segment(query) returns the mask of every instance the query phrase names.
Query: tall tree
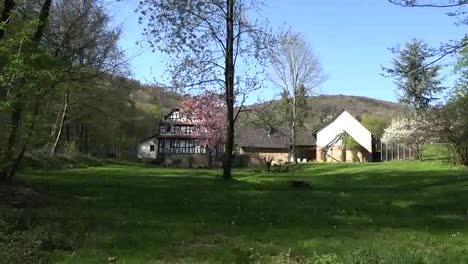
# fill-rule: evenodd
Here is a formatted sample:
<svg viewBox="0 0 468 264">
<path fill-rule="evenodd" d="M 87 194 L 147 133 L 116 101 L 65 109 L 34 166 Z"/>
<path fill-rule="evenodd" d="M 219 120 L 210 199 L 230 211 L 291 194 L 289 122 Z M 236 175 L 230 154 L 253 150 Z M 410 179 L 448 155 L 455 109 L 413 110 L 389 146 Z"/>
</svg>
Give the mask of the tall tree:
<svg viewBox="0 0 468 264">
<path fill-rule="evenodd" d="M 73 0 L 58 0 L 53 7 L 48 34 L 48 43 L 53 49 L 54 55 L 67 63 L 58 93 L 62 95 L 59 109 L 57 109 L 58 121 L 52 126 L 50 150 L 51 154 L 55 153 L 65 124 L 65 120 L 71 121 L 72 117 L 68 119 L 70 99 L 76 105 L 81 107 L 87 96 L 93 96 L 90 89 L 96 89 L 98 85 L 105 86 L 105 80 L 113 76 L 122 76 L 125 72 L 125 57 L 119 48 L 117 43 L 120 37 L 120 28 L 110 26 L 112 20 L 98 0 L 77 1 Z"/>
<path fill-rule="evenodd" d="M 19 163 L 24 153 L 24 150 L 17 151 L 18 142 L 24 110 L 25 110 L 26 95 L 20 90 L 26 85 L 26 81 L 23 77 L 17 80 L 19 81 L 12 83 L 18 90 L 15 95 L 12 104 L 12 110 L 10 116 L 10 128 L 5 151 L 1 163 L 3 164 L 0 171 L 0 181 L 5 181 L 10 182 L 14 176 Z M 52 0 L 45 0 L 41 7 L 36 28 L 30 39 L 29 46 L 25 49 L 30 49 L 33 53 L 38 50 L 48 19 L 52 2 Z M 34 113 L 39 112 L 38 107 L 34 107 Z"/>
<path fill-rule="evenodd" d="M 455 68 L 455 72 L 459 75 L 456 81 L 454 88 L 450 91 L 447 103 L 443 109 L 438 113 L 442 112 L 442 116 L 439 115 L 439 118 L 431 118 L 431 120 L 438 119 L 442 124 L 442 129 L 438 129 L 441 133 L 442 139 L 451 144 L 456 155 L 457 163 L 468 166 L 468 47 L 466 47 L 460 51 L 458 61 Z"/>
<path fill-rule="evenodd" d="M 5 113 L 10 116 L 8 124 L 0 123 L 7 133 L 0 133 L 1 175 L 5 180 L 11 180 L 28 147 L 43 147 L 46 143 L 43 139 L 49 133 L 52 152 L 56 150 L 66 122 L 72 121 L 68 114 L 88 97 L 95 96 L 98 91 L 105 90 L 101 86 L 106 86 L 110 78 L 122 69 L 123 55 L 116 45 L 121 31 L 110 26 L 110 19 L 98 0 L 75 1 L 69 0 L 46 0 L 43 2 L 29 1 L 17 6 L 18 13 L 25 14 L 22 20 L 12 20 L 15 30 L 6 35 L 2 42 L 11 44 L 8 49 L 0 47 L 0 51 L 17 50 L 19 52 L 6 52 L 1 55 L 6 58 L 4 71 L 0 72 L 0 85 L 7 87 L 5 95 L 0 93 L 0 102 Z M 88 138 L 88 127 L 84 126 L 82 138 Z M 47 119 L 55 111 L 56 119 Z M 99 106 L 98 102 L 93 101 L 93 106 Z M 30 29 L 28 25 L 34 25 L 34 29 Z M 90 93 L 92 87 L 95 93 Z M 57 109 L 61 102 L 61 108 Z"/>
<path fill-rule="evenodd" d="M 281 89 L 283 97 L 287 98 L 290 105 L 291 117 L 290 125 L 292 146 L 292 158 L 297 164 L 296 137 L 296 132 L 299 119 L 299 110 L 304 104 L 305 97 L 315 91 L 325 78 L 318 58 L 313 52 L 310 46 L 302 36 L 289 30 L 282 34 L 274 47 L 270 50 L 270 58 L 272 73 L 270 78 L 277 87 Z"/>
<path fill-rule="evenodd" d="M 438 99 L 437 95 L 445 89 L 442 85 L 439 73 L 441 66 L 436 64 L 428 65 L 427 62 L 431 57 L 432 51 L 424 41 L 420 40 L 412 40 L 406 43 L 403 49 L 393 48 L 392 52 L 398 56 L 393 60 L 391 68 L 383 68 L 384 74 L 388 77 L 395 78 L 395 83 L 397 87 L 402 93 L 399 98 L 400 102 L 411 109 L 413 113 L 422 113 L 428 109 L 431 103 Z"/>
<path fill-rule="evenodd" d="M 173 59 L 169 65 L 169 69 L 173 76 L 172 81 L 176 87 L 199 91 L 213 91 L 218 94 L 221 90 L 225 100 L 227 123 L 223 169 L 223 179 L 232 179 L 231 173 L 234 145 L 234 126 L 247 95 L 251 90 L 259 88 L 258 62 L 262 62 L 266 56 L 266 49 L 270 42 L 263 25 L 250 20 L 248 16 L 254 14 L 262 8 L 263 4 L 257 0 L 141 0 L 139 7 L 142 16 L 139 21 L 146 23 L 145 33 L 150 39 L 151 46 L 171 55 Z"/>
</svg>

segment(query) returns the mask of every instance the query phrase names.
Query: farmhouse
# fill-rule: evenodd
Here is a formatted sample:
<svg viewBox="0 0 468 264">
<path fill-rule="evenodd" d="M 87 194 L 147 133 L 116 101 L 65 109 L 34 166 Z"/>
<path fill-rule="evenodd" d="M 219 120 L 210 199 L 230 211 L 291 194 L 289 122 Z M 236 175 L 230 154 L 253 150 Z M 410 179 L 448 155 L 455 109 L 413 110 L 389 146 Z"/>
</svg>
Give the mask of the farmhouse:
<svg viewBox="0 0 468 264">
<path fill-rule="evenodd" d="M 271 127 L 266 128 L 266 129 L 252 128 L 241 131 L 238 145 L 240 155 L 249 154 L 256 158 L 271 158 L 274 162 L 287 161 L 291 160 L 292 143 L 290 130 L 286 129 L 275 129 Z M 315 146 L 315 139 L 310 131 L 300 128 L 296 133 L 296 139 L 297 157 L 300 162 L 315 160 L 316 153 Z"/>
<path fill-rule="evenodd" d="M 296 136 L 297 158 L 299 162 L 310 161 L 343 162 L 358 161 L 380 161 L 381 153 L 381 144 L 380 140 L 372 135 L 362 124 L 346 111 L 343 110 L 331 120 L 312 132 L 303 129 L 299 129 Z M 292 149 L 291 138 L 289 130 L 283 129 L 276 130 L 269 128 L 267 129 L 246 129 L 241 132 L 239 142 L 239 146 L 240 154 L 248 154 L 261 160 L 265 158 L 273 158 L 275 162 L 282 161 L 291 161 L 291 151 Z M 346 144 L 348 138 L 352 138 L 358 145 L 354 153 Z"/>
<path fill-rule="evenodd" d="M 388 160 L 389 155 L 388 150 L 400 153 L 400 149 L 385 147 L 387 153 L 382 153 L 382 143 L 379 138 L 374 136 L 356 119 L 344 109 L 338 115 L 314 131 L 310 131 L 303 128 L 298 129 L 296 136 L 297 162 L 320 161 L 328 162 L 375 161 Z M 179 109 L 173 109 L 164 118 L 160 124 L 159 132 L 138 146 L 138 157 L 144 159 L 156 159 L 169 166 L 207 166 L 207 148 L 196 144 L 196 136 L 194 122 L 188 117 L 182 114 Z M 290 130 L 285 128 L 279 129 L 269 127 L 265 128 L 245 128 L 240 131 L 237 144 L 240 156 L 249 156 L 249 165 L 260 164 L 266 159 L 271 159 L 275 163 L 291 161 L 292 140 Z M 215 155 L 219 156 L 222 152 L 222 146 L 217 146 Z M 350 138 L 354 141 L 355 147 L 350 149 L 349 143 Z M 403 157 L 411 157 L 405 152 L 403 148 Z M 391 152 L 392 158 L 397 156 Z"/>
<path fill-rule="evenodd" d="M 155 134 L 139 145 L 138 150 L 138 157 L 142 159 L 156 159 L 167 165 L 187 167 L 193 165 L 206 166 L 206 155 L 207 151 L 205 146 L 201 146 L 196 144 L 195 126 L 193 120 L 181 113 L 179 109 L 172 109 L 163 119 L 160 123 L 159 128 L 159 133 Z"/>
</svg>

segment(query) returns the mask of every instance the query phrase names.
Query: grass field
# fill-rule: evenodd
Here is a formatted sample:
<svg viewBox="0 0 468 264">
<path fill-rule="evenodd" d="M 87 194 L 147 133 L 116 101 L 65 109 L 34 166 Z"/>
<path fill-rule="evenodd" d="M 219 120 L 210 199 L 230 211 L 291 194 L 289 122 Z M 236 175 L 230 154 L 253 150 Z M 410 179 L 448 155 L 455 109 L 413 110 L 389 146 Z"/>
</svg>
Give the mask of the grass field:
<svg viewBox="0 0 468 264">
<path fill-rule="evenodd" d="M 142 165 L 115 165 L 83 169 L 23 172 L 19 179 L 32 183 L 46 191 L 49 196 L 32 208 L 13 210 L 3 207 L 4 220 L 0 220 L 0 248 L 0 262 L 22 258 L 26 261 L 42 259 L 52 263 L 468 263 L 468 169 L 443 164 L 439 162 L 400 161 L 395 162 L 360 164 L 310 164 L 292 174 L 267 173 L 249 170 L 235 170 L 235 181 L 226 182 L 219 179 L 219 171 L 156 168 Z M 292 179 L 301 180 L 311 183 L 312 189 L 292 189 L 287 182 Z"/>
</svg>

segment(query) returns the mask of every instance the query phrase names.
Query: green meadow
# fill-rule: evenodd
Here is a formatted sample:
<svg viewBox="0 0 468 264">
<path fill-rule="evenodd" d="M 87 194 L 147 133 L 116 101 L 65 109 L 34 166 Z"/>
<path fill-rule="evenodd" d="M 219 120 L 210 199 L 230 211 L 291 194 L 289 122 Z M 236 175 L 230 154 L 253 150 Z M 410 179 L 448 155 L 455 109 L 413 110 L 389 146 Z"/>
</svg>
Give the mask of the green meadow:
<svg viewBox="0 0 468 264">
<path fill-rule="evenodd" d="M 293 172 L 279 173 L 242 169 L 234 171 L 235 181 L 224 181 L 220 179 L 221 172 L 216 170 L 162 168 L 138 164 L 116 165 L 67 170 L 25 171 L 19 177 L 41 191 L 33 205 L 15 209 L 10 206 L 1 206 L 0 235 L 0 263 L 106 263 L 468 263 L 468 169 L 447 165 L 439 161 L 398 161 L 393 162 L 358 164 L 307 164 Z M 290 180 L 302 181 L 310 185 L 297 188 L 290 187 Z"/>
</svg>

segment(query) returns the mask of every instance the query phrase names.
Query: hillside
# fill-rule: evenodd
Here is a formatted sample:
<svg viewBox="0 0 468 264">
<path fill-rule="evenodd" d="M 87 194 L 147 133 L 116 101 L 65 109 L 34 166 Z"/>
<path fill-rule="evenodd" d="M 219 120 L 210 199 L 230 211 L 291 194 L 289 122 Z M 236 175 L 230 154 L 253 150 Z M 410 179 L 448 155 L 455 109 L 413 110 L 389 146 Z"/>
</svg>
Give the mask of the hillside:
<svg viewBox="0 0 468 264">
<path fill-rule="evenodd" d="M 312 130 L 331 119 L 343 109 L 349 112 L 359 120 L 365 114 L 390 121 L 392 119 L 399 116 L 401 112 L 401 107 L 397 103 L 360 96 L 340 95 L 321 95 L 317 96 L 312 96 L 307 98 L 307 107 L 302 111 L 304 118 L 302 123 L 307 129 Z M 177 106 L 180 96 L 161 87 L 140 85 L 133 88 L 131 95 L 131 99 L 135 102 L 137 108 L 159 120 L 169 109 Z M 279 100 L 272 100 L 247 106 L 250 111 L 241 113 L 237 125 L 238 131 L 245 127 L 265 127 L 269 125 L 276 127 L 283 127 L 287 126 L 284 110 Z"/>
<path fill-rule="evenodd" d="M 389 120 L 393 118 L 398 117 L 401 112 L 401 108 L 397 103 L 360 96 L 340 95 L 320 95 L 307 98 L 307 107 L 304 111 L 304 118 L 303 123 L 306 128 L 313 130 L 336 115 L 344 108 L 359 120 L 363 114 L 365 114 Z M 257 126 L 259 127 L 267 125 L 279 126 L 280 127 L 285 125 L 284 110 L 282 110 L 280 100 L 274 100 L 248 106 L 253 112 L 242 113 L 239 120 L 239 127 Z"/>
</svg>

